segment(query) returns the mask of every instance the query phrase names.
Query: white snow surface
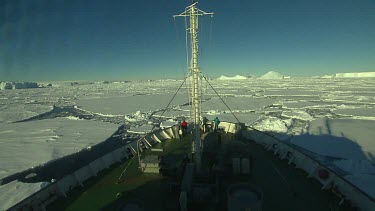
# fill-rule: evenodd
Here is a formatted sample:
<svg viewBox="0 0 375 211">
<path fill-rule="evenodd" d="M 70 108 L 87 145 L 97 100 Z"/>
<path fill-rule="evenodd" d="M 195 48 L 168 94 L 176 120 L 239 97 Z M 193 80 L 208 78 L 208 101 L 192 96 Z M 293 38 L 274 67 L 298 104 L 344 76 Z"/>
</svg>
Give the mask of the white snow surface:
<svg viewBox="0 0 375 211">
<path fill-rule="evenodd" d="M 288 111 L 283 111 L 282 114 L 284 117 L 295 119 L 299 119 L 301 120 L 308 121 L 313 120 L 313 117 L 305 111 L 295 110 L 292 110 Z"/>
<path fill-rule="evenodd" d="M 269 72 L 268 72 L 265 74 L 259 77 L 259 79 L 282 79 L 285 77 L 280 73 L 275 71 L 271 71 Z"/>
<path fill-rule="evenodd" d="M 0 186 L 0 210 L 6 210 L 21 201 L 28 196 L 36 192 L 41 189 L 41 184 L 43 183 L 26 183 L 15 181 L 13 181 L 9 183 L 2 186 Z"/>
<path fill-rule="evenodd" d="M 63 156 L 68 155 L 90 146 L 94 145 L 103 141 L 113 134 L 119 128 L 116 124 L 84 120 L 78 121 L 65 118 L 52 119 L 29 122 L 11 123 L 8 124 L 0 123 L 0 178 L 2 178 L 12 174 L 18 172 Z"/>
<path fill-rule="evenodd" d="M 339 108 L 334 111 L 335 113 L 340 114 L 348 115 L 354 117 L 360 118 L 361 117 L 375 117 L 375 107 L 357 107 L 359 108 L 353 107 L 355 108 L 351 107 L 353 108 Z"/>
<path fill-rule="evenodd" d="M 226 76 L 223 75 L 219 77 L 218 80 L 246 80 L 247 78 L 247 77 L 239 75 L 233 76 L 234 77 Z"/>
<path fill-rule="evenodd" d="M 371 162 L 373 154 L 375 156 L 375 145 L 373 139 L 375 136 L 375 121 L 366 120 L 344 119 L 331 119 L 324 118 L 311 121 L 307 129 L 307 133 L 300 136 L 293 137 L 291 141 L 294 144 L 319 154 L 329 156 L 340 158 L 358 160 L 367 159 Z"/>
<path fill-rule="evenodd" d="M 340 160 L 334 161 L 334 163 L 335 165 L 343 170 L 352 174 L 358 175 L 365 174 L 370 175 L 374 175 L 375 177 L 375 166 L 370 161 L 366 160 L 354 160 L 350 159 L 348 160 L 346 159 L 342 159 L 344 160 Z"/>
<path fill-rule="evenodd" d="M 368 194 L 373 197 L 375 196 L 375 177 L 374 175 L 362 174 L 356 175 L 349 175 L 345 176 L 346 179 L 359 188 L 364 191 Z"/>
<path fill-rule="evenodd" d="M 13 104 L 10 104 L 0 105 L 0 123 L 9 123 L 26 119 L 52 110 L 52 106 L 36 104 L 24 104 L 17 103 Z"/>
<path fill-rule="evenodd" d="M 143 126 L 135 127 L 131 127 L 128 131 L 132 133 L 145 134 L 151 132 L 151 131 L 153 128 L 153 126 L 151 125 L 141 125 Z"/>
<path fill-rule="evenodd" d="M 221 120 L 219 121 L 234 122 L 238 122 L 237 119 L 241 122 L 246 123 L 249 125 L 252 123 L 257 121 L 261 115 L 256 113 L 244 113 L 234 112 L 235 117 L 230 113 L 219 113 L 218 111 L 212 110 L 210 112 L 209 110 L 206 114 L 202 114 L 210 121 L 213 121 L 214 118 L 217 117 Z"/>
<path fill-rule="evenodd" d="M 91 111 L 96 113 L 107 114 L 123 115 L 128 114 L 133 114 L 138 111 L 147 112 L 165 108 L 172 97 L 173 97 L 174 93 L 166 94 L 150 94 L 130 96 L 112 96 L 108 97 L 104 96 L 99 98 L 85 98 L 77 100 L 77 104 L 85 110 Z M 172 102 L 170 106 L 171 107 L 175 105 L 180 105 L 188 102 L 187 94 L 178 94 Z"/>
<path fill-rule="evenodd" d="M 251 96 L 243 97 L 239 97 L 230 96 L 226 97 L 222 97 L 222 98 L 232 111 L 258 111 L 267 106 L 276 102 L 276 100 L 275 99 L 263 98 L 256 98 Z M 229 114 L 229 109 L 227 108 L 225 104 L 223 104 L 220 98 L 216 97 L 212 97 L 211 99 L 202 103 L 202 110 L 205 111 L 209 110 L 213 110 L 222 111 L 220 112 L 221 114 L 223 110 L 224 111 Z"/>
<path fill-rule="evenodd" d="M 282 133 L 286 133 L 288 129 L 287 124 L 288 123 L 284 121 L 275 117 L 271 117 L 266 119 L 265 119 L 260 122 L 259 122 L 253 126 L 256 129 L 263 131 L 269 131 Z"/>
<path fill-rule="evenodd" d="M 291 139 L 291 143 L 299 146 L 321 155 L 342 158 L 342 160 L 337 160 L 333 162 L 334 165 L 349 173 L 349 175 L 345 177 L 354 184 L 373 197 L 375 197 L 375 162 L 374 158 L 375 152 L 375 146 L 373 137 L 375 136 L 375 121 L 367 120 L 345 119 L 333 119 L 321 118 L 323 119 L 314 120 L 310 123 L 306 134 L 300 136 L 296 136 Z"/>
</svg>

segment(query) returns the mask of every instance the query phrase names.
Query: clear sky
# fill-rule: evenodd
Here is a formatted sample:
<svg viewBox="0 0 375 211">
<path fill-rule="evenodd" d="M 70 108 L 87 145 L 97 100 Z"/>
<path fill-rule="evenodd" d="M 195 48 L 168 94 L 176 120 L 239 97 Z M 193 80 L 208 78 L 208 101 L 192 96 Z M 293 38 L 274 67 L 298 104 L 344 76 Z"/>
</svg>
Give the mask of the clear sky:
<svg viewBox="0 0 375 211">
<path fill-rule="evenodd" d="M 172 16 L 181 13 L 191 1 L 184 0 L 0 0 L 0 80 L 123 80 L 165 78 L 182 78 L 186 69 L 184 19 L 180 18 L 174 22 Z M 224 75 L 261 75 L 271 70 L 278 71 L 286 75 L 297 76 L 309 76 L 348 72 L 375 71 L 375 1 L 370 0 L 213 0 L 201 0 L 197 7 L 208 12 L 215 12 L 214 18 L 207 17 L 201 20 L 200 45 L 201 49 L 200 66 L 203 72 L 210 77 Z"/>
</svg>

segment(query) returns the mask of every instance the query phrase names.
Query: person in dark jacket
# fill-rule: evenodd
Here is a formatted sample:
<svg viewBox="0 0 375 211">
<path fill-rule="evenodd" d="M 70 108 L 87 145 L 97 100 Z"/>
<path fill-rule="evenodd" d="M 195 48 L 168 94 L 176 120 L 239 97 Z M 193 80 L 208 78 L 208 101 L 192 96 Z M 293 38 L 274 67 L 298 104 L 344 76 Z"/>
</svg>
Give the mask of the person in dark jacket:
<svg viewBox="0 0 375 211">
<path fill-rule="evenodd" d="M 207 128 L 208 119 L 204 116 L 202 119 L 202 129 L 204 133 L 206 132 Z"/>
</svg>

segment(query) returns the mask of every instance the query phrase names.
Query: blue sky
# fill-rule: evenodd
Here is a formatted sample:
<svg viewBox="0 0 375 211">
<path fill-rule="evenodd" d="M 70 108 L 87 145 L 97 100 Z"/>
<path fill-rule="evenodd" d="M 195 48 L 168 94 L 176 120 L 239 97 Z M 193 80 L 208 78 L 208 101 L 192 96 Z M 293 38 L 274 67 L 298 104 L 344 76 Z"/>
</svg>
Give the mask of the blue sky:
<svg viewBox="0 0 375 211">
<path fill-rule="evenodd" d="M 186 69 L 184 26 L 184 18 L 173 20 L 172 16 L 181 13 L 191 1 L 183 0 L 163 0 L 155 1 L 138 0 L 134 1 L 120 0 L 113 1 L 89 0 L 0 0 L 0 80 L 123 80 L 169 78 L 182 78 Z M 375 2 L 371 0 L 251 0 L 201 0 L 197 7 L 208 12 L 215 12 L 214 18 L 207 17 L 201 20 L 200 45 L 201 52 L 200 65 L 203 72 L 210 77 L 239 74 L 246 75 L 261 75 L 271 70 L 278 71 L 286 75 L 299 76 L 309 76 L 348 72 L 375 71 Z"/>
</svg>

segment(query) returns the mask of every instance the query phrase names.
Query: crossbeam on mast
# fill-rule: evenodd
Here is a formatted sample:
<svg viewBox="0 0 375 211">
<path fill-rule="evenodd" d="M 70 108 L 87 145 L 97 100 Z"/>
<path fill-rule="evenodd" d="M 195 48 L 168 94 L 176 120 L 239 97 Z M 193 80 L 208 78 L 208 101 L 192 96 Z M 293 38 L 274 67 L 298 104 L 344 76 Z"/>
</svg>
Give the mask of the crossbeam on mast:
<svg viewBox="0 0 375 211">
<path fill-rule="evenodd" d="M 213 12 L 206 12 L 201 10 L 196 7 L 194 6 L 198 4 L 198 2 L 196 2 L 192 4 L 185 8 L 185 11 L 178 15 L 173 15 L 174 18 L 179 17 L 190 17 L 192 15 L 195 16 L 211 15 L 212 18 L 214 14 Z M 190 12 L 190 10 L 193 8 L 191 7 L 195 7 L 195 9 L 196 13 L 192 14 Z"/>
</svg>

